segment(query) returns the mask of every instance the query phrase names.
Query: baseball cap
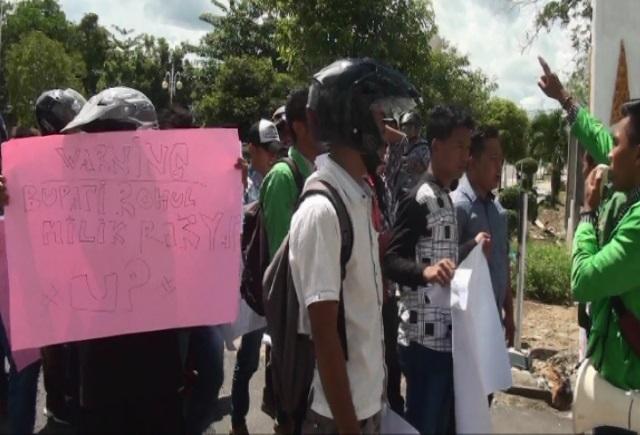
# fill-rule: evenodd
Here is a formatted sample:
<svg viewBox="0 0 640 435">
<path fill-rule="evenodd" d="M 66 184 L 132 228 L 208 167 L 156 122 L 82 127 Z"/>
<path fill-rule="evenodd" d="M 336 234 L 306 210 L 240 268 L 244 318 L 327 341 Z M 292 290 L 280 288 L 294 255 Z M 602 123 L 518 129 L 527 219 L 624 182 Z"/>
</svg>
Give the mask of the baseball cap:
<svg viewBox="0 0 640 435">
<path fill-rule="evenodd" d="M 248 142 L 257 146 L 261 146 L 272 152 L 276 153 L 283 148 L 277 129 L 274 123 L 265 119 L 262 119 L 251 126 L 248 135 Z"/>
</svg>

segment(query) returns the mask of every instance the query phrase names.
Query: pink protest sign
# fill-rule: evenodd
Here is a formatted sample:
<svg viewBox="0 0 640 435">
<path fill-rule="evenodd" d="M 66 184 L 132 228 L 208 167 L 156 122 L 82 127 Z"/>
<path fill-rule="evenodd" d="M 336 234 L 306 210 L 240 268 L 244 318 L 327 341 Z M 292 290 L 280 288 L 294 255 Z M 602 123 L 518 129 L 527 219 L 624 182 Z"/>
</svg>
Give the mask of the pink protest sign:
<svg viewBox="0 0 640 435">
<path fill-rule="evenodd" d="M 162 329 L 233 322 L 237 313 L 239 280 L 242 186 L 240 173 L 234 166 L 241 152 L 236 131 L 220 129 L 121 132 L 32 138 L 12 141 L 3 146 L 3 165 L 11 202 L 6 209 L 6 231 L 10 286 L 11 337 L 13 349 L 40 347 L 49 344 Z"/>
<path fill-rule="evenodd" d="M 0 314 L 8 339 L 10 336 L 10 327 L 9 292 L 9 286 L 7 261 L 5 239 L 5 228 L 4 217 L 0 217 Z M 26 349 L 13 352 L 11 356 L 15 363 L 18 371 L 19 371 L 40 359 L 40 349 Z"/>
</svg>

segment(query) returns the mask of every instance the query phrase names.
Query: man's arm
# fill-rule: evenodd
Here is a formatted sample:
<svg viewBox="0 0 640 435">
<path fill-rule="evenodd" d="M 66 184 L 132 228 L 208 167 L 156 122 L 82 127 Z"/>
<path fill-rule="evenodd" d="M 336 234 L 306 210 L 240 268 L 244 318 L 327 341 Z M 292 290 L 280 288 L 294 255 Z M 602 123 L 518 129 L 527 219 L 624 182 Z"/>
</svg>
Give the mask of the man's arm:
<svg viewBox="0 0 640 435">
<path fill-rule="evenodd" d="M 637 268 L 640 263 L 640 210 L 637 205 L 627 215 L 620 224 L 611 241 L 599 249 L 595 226 L 591 223 L 581 223 L 577 229 L 575 236 L 572 266 L 572 286 L 575 299 L 580 302 L 585 302 L 598 300 L 611 296 L 623 294 L 638 286 Z"/>
<path fill-rule="evenodd" d="M 456 212 L 456 218 L 459 240 L 459 246 L 458 263 L 461 263 L 477 245 L 475 238 L 467 239 L 467 233 L 466 229 L 469 219 L 469 211 L 465 205 L 469 204 L 462 201 L 453 201 Z M 454 199 L 452 194 L 452 200 Z"/>
<path fill-rule="evenodd" d="M 292 274 L 298 279 L 296 290 L 300 305 L 306 307 L 309 317 L 310 333 L 314 343 L 317 366 L 323 390 L 335 420 L 341 433 L 358 433 L 357 420 L 352 399 L 345 358 L 338 331 L 338 307 L 342 277 L 340 263 L 341 238 L 339 221 L 335 210 L 327 198 L 320 196 L 312 196 L 304 201 L 292 219 L 290 237 L 290 265 Z"/>
<path fill-rule="evenodd" d="M 384 257 L 384 275 L 400 285 L 413 286 L 425 285 L 423 274 L 426 264 L 416 262 L 415 248 L 419 238 L 426 230 L 427 225 L 425 212 L 417 202 L 413 194 L 408 194 L 400 202 L 390 242 Z"/>
<path fill-rule="evenodd" d="M 341 345 L 337 327 L 338 321 L 338 302 L 332 301 L 313 303 L 308 308 L 311 330 L 314 344 L 317 366 L 325 395 L 340 434 L 357 434 L 361 432 L 352 399 L 349 380 L 347 372 L 345 356 Z"/>
<path fill-rule="evenodd" d="M 571 132 L 584 147 L 589 154 L 593 157 L 597 164 L 609 164 L 609 154 L 614 145 L 613 138 L 609 129 L 599 120 L 594 117 L 584 108 L 578 108 L 576 120 L 571 127 Z"/>
<path fill-rule="evenodd" d="M 289 231 L 291 220 L 299 194 L 297 185 L 286 163 L 279 163 L 274 166 L 265 179 L 261 189 L 260 198 L 269 247 L 269 252 L 270 258 L 273 258 Z"/>
<path fill-rule="evenodd" d="M 543 74 L 540 78 L 538 84 L 540 88 L 548 97 L 558 101 L 563 108 L 568 114 L 569 121 L 572 125 L 572 133 L 600 165 L 609 163 L 608 155 L 613 146 L 613 139 L 607 128 L 603 125 L 601 121 L 591 116 L 585 109 L 581 108 L 574 102 L 572 97 L 565 89 L 562 83 L 544 59 L 540 57 L 538 59 L 543 70 Z"/>
<path fill-rule="evenodd" d="M 396 221 L 392 234 L 392 238 L 384 258 L 384 276 L 399 284 L 414 287 L 431 283 L 436 283 L 446 287 L 453 278 L 456 266 L 453 259 L 444 259 L 433 265 L 429 265 L 416 260 L 415 248 L 420 236 L 425 234 L 427 226 L 426 218 L 427 214 L 423 208 L 427 206 L 418 204 L 413 195 L 407 195 L 400 204 Z"/>
</svg>

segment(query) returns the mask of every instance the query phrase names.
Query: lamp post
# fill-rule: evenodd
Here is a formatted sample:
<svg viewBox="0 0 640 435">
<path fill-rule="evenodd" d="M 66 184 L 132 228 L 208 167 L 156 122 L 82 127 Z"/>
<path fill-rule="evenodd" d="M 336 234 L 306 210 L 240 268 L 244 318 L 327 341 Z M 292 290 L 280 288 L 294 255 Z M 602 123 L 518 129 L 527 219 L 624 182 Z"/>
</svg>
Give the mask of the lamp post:
<svg viewBox="0 0 640 435">
<path fill-rule="evenodd" d="M 182 89 L 183 85 L 181 78 L 181 73 L 175 71 L 175 67 L 172 55 L 170 59 L 171 65 L 171 71 L 167 71 L 164 79 L 162 83 L 162 89 L 168 90 L 170 98 L 170 105 L 174 104 L 173 103 L 173 99 L 177 91 Z"/>
</svg>

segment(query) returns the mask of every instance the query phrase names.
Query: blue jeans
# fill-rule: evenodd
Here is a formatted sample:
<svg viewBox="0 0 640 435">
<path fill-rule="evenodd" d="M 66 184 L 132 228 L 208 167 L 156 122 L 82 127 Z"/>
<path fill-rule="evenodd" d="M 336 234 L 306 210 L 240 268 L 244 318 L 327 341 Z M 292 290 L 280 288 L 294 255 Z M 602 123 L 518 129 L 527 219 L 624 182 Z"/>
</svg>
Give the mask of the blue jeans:
<svg viewBox="0 0 640 435">
<path fill-rule="evenodd" d="M 224 380 L 224 339 L 219 326 L 204 326 L 192 328 L 190 340 L 190 355 L 194 368 L 198 373 L 196 383 L 186 404 L 186 425 L 188 434 L 202 434 L 213 422 L 218 401 L 218 396 Z"/>
<path fill-rule="evenodd" d="M 448 352 L 438 352 L 412 342 L 409 347 L 399 346 L 399 355 L 401 367 L 406 379 L 406 408 L 405 417 L 409 423 L 417 429 L 422 435 L 429 434 L 455 433 L 453 367 L 452 354 Z"/>
<path fill-rule="evenodd" d="M 250 401 L 249 384 L 252 377 L 259 367 L 260 353 L 261 346 L 264 329 L 259 329 L 243 336 L 240 347 L 237 352 L 233 378 L 231 394 L 232 406 L 232 412 L 231 419 L 233 427 L 241 426 L 246 423 L 246 417 L 249 411 L 250 405 Z"/>
<path fill-rule="evenodd" d="M 12 358 L 9 344 L 4 325 L 0 321 L 0 344 L 4 352 L 8 357 L 10 365 L 10 369 L 8 379 L 8 398 L 9 434 L 33 433 L 36 411 L 36 404 L 38 380 L 41 365 L 39 361 L 32 364 L 18 372 L 14 362 Z"/>
</svg>

